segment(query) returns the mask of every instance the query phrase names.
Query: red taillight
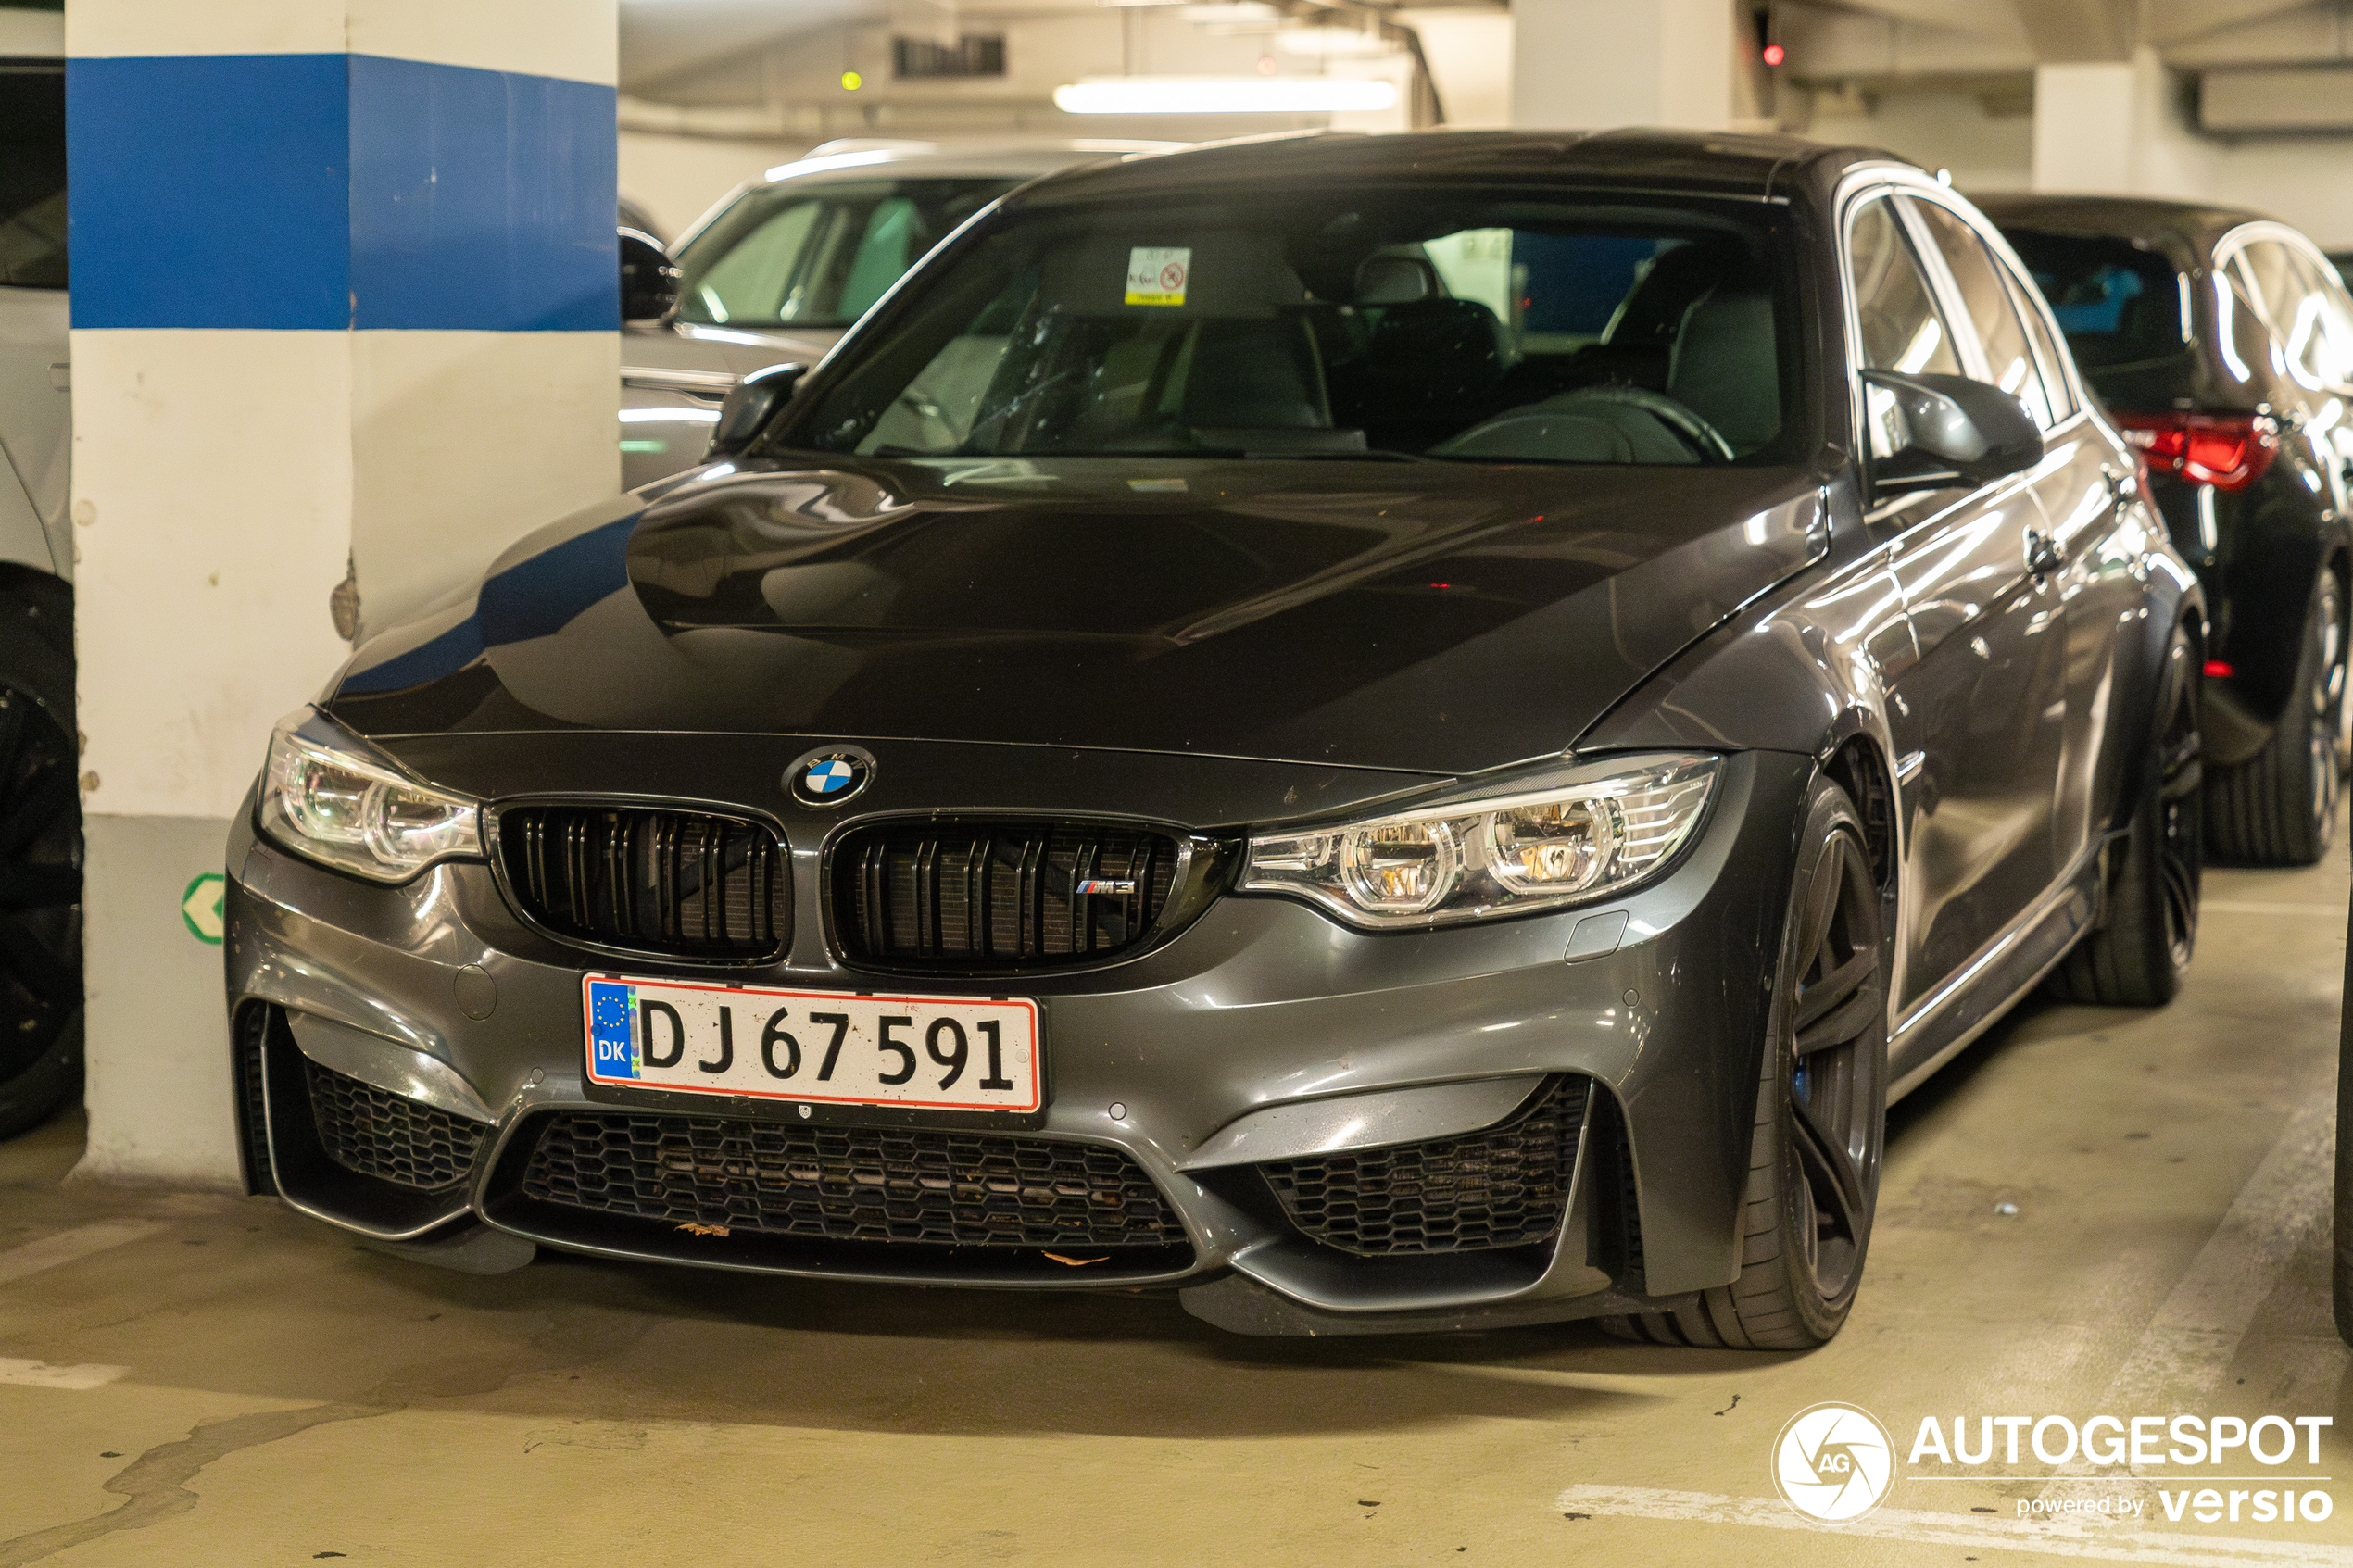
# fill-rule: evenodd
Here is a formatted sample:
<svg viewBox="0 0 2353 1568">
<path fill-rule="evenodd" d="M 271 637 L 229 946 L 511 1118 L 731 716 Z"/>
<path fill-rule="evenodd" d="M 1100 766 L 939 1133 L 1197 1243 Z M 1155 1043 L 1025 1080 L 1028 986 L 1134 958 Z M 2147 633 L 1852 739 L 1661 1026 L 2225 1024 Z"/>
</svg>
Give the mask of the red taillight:
<svg viewBox="0 0 2353 1568">
<path fill-rule="evenodd" d="M 2204 674 L 2208 679 L 2231 679 L 2234 674 L 2234 666 L 2227 661 L 2219 659 L 2208 659 L 2204 665 Z"/>
<path fill-rule="evenodd" d="M 2115 418 L 2129 440 L 2141 451 L 2149 468 L 2226 491 L 2238 491 L 2254 483 L 2266 470 L 2277 449 L 2276 424 L 2265 415 L 2155 414 L 2120 414 Z"/>
</svg>

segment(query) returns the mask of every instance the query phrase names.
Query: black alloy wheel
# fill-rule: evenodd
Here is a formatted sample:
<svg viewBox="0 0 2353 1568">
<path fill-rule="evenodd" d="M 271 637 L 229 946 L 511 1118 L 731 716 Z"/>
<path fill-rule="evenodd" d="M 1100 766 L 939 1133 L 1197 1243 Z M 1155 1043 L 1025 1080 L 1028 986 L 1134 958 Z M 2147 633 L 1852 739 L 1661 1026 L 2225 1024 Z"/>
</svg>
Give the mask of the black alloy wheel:
<svg viewBox="0 0 2353 1568">
<path fill-rule="evenodd" d="M 2208 823 L 2199 702 L 2202 676 L 2200 654 L 2186 627 L 2174 627 L 2158 676 L 2147 746 L 2127 833 L 2110 853 L 2104 916 L 2052 972 L 2051 989 L 2063 999 L 2101 1005 L 2159 1006 L 2173 999 L 2195 951 Z"/>
<path fill-rule="evenodd" d="M 38 578 L 0 586 L 0 1138 L 45 1121 L 80 1085 L 82 1060 L 82 847 L 74 727 L 69 589 L 53 580 Z"/>
<path fill-rule="evenodd" d="M 1869 1246 L 1883 1151 L 1887 1086 L 1887 891 L 1872 871 L 1861 820 L 1848 797 L 1833 781 L 1819 778 L 1809 799 L 1764 1050 L 1749 1173 L 1742 1213 L 1743 1271 L 1731 1285 L 1701 1292 L 1671 1311 L 1604 1320 L 1610 1332 L 1659 1343 L 1762 1349 L 1807 1349 L 1836 1335 L 1856 1299 Z"/>
<path fill-rule="evenodd" d="M 2250 864 L 2299 865 L 2317 862 L 2332 838 L 2340 784 L 2340 750 L 2345 738 L 2347 653 L 2343 593 L 2333 570 L 2323 566 L 2314 586 L 2291 693 L 2269 743 L 2253 759 L 2235 767 L 2211 769 L 2210 846 L 2219 856 Z"/>
</svg>

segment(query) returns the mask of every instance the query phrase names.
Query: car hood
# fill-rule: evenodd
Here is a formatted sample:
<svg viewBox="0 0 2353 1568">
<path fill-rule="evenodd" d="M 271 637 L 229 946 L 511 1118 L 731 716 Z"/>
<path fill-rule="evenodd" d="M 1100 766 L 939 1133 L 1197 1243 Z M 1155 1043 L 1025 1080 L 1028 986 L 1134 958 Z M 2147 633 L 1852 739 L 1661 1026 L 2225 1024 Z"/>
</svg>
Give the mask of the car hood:
<svg viewBox="0 0 2353 1568">
<path fill-rule="evenodd" d="M 359 649 L 331 692 L 330 709 L 354 730 L 379 736 L 562 728 L 968 741 L 1217 755 L 1459 775 L 1560 751 L 1676 652 L 1827 547 L 1818 482 L 1796 469 L 1579 469 L 1362 461 L 846 460 L 825 468 L 710 469 L 540 531 L 507 552 L 476 588 Z"/>
</svg>

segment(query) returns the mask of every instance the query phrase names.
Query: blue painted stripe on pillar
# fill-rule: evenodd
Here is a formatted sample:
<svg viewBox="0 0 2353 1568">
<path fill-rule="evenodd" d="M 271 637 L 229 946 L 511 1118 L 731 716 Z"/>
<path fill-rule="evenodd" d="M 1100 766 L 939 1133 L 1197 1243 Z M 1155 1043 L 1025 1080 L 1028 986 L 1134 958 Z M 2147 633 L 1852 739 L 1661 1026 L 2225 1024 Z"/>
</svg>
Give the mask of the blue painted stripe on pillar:
<svg viewBox="0 0 2353 1568">
<path fill-rule="evenodd" d="M 312 55 L 74 59 L 68 61 L 69 212 L 74 256 L 73 321 L 79 327 L 613 331 L 619 313 L 613 211 L 616 152 L 614 89 L 573 81 L 359 56 Z"/>
<path fill-rule="evenodd" d="M 70 59 L 67 67 L 69 199 L 72 321 L 78 327 L 346 329 L 350 324 L 348 75 L 346 56 L 283 56 Z"/>
<path fill-rule="evenodd" d="M 352 282 L 359 328 L 614 331 L 619 320 L 615 205 L 617 144 L 615 89 L 564 80 L 359 56 L 351 57 Z"/>
</svg>

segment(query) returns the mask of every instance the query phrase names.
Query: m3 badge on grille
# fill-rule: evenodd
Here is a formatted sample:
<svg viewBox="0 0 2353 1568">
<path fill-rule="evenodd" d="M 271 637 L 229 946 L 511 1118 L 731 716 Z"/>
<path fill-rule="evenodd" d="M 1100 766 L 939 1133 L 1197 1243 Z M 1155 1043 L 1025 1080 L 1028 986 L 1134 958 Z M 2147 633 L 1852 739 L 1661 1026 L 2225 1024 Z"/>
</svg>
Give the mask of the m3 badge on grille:
<svg viewBox="0 0 2353 1568">
<path fill-rule="evenodd" d="M 875 771 L 875 758 L 860 746 L 837 746 L 807 754 L 796 760 L 785 773 L 784 785 L 794 799 L 802 805 L 816 808 L 829 808 L 842 804 L 864 789 Z"/>
</svg>

